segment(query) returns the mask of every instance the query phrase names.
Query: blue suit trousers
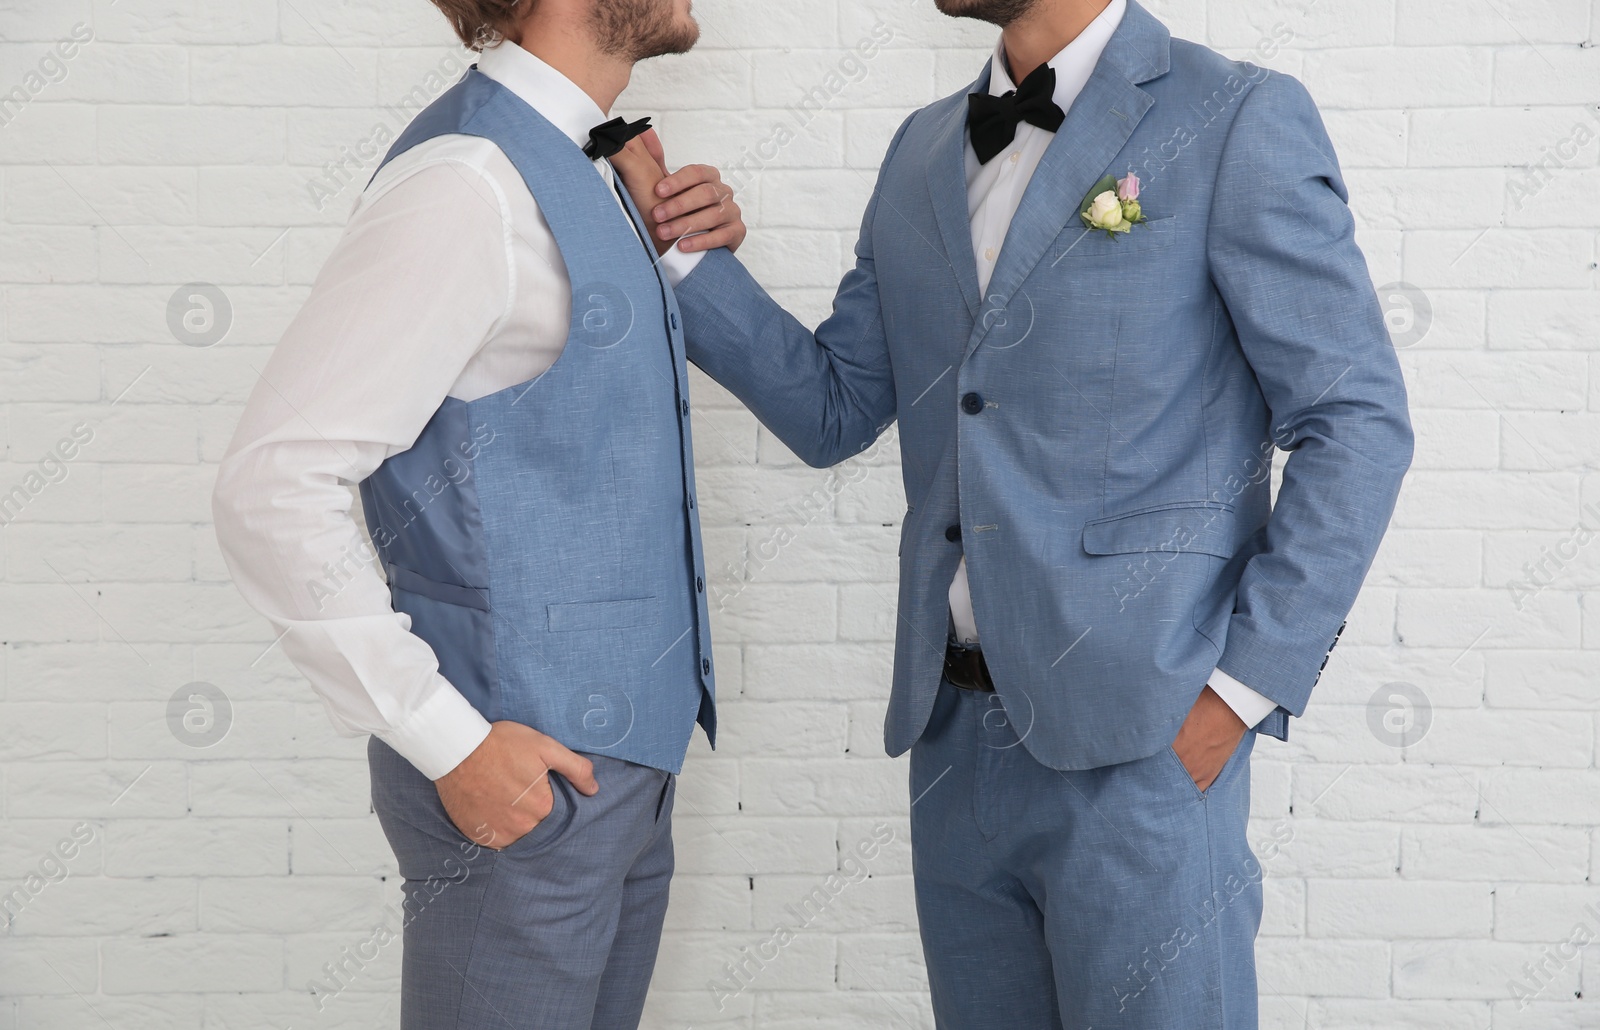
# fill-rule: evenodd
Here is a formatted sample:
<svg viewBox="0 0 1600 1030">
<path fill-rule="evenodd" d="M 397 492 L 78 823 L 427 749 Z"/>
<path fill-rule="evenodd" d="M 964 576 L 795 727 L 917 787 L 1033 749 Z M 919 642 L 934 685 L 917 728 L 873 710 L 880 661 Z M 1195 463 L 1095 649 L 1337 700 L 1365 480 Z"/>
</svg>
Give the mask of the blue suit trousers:
<svg viewBox="0 0 1600 1030">
<path fill-rule="evenodd" d="M 1214 783 L 1202 793 L 1170 746 L 1146 758 L 1093 769 L 1061 771 L 1044 766 L 1021 744 L 1031 725 L 1028 711 L 1008 712 L 995 695 L 968 691 L 942 683 L 929 726 L 911 752 L 911 825 L 917 906 L 937 1025 L 942 1030 L 1256 1030 L 1257 1008 L 1253 946 L 1262 911 L 1262 869 L 1248 844 L 1249 759 L 1257 731 L 1248 731 Z"/>
</svg>

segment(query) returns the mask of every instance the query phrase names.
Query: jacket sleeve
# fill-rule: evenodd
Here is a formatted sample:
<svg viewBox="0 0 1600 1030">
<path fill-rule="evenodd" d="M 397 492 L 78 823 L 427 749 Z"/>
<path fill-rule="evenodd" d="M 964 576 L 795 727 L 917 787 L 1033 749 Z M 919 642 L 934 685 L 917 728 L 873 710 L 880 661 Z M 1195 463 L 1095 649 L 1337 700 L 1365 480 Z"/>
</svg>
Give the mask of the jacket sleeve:
<svg viewBox="0 0 1600 1030">
<path fill-rule="evenodd" d="M 884 176 L 881 171 L 855 247 L 856 263 L 841 282 L 830 317 L 813 333 L 776 303 L 727 250 L 714 251 L 674 290 L 684 318 L 688 358 L 738 398 L 802 460 L 817 468 L 830 467 L 866 449 L 895 421 L 897 404 L 875 268 L 872 235 Z M 911 119 L 906 120 L 891 143 L 883 166 L 886 170 Z"/>
<path fill-rule="evenodd" d="M 1300 716 L 1380 545 L 1414 449 L 1405 386 L 1363 256 L 1354 240 L 1354 224 L 1335 154 L 1313 102 L 1298 80 L 1273 73 L 1244 97 L 1225 144 L 1211 210 L 1207 248 L 1210 270 L 1270 410 L 1273 442 L 1288 453 L 1281 488 L 1268 524 L 1265 550 L 1253 557 L 1243 573 L 1219 668 L 1269 698 L 1291 715 Z"/>
</svg>

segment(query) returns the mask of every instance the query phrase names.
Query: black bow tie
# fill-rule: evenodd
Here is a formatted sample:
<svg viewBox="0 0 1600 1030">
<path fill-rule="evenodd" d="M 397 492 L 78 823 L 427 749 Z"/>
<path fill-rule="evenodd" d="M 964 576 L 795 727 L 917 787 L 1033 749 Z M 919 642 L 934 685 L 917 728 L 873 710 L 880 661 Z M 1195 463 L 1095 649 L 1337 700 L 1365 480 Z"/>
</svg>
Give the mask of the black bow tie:
<svg viewBox="0 0 1600 1030">
<path fill-rule="evenodd" d="M 968 128 L 972 144 L 980 163 L 986 164 L 1014 141 L 1017 127 L 1023 121 L 1051 132 L 1058 131 L 1066 115 L 1053 100 L 1056 78 L 1055 70 L 1045 63 L 1025 78 L 1019 88 L 997 97 L 987 94 L 969 94 Z"/>
<path fill-rule="evenodd" d="M 621 151 L 628 142 L 642 134 L 651 128 L 649 117 L 630 123 L 619 117 L 590 129 L 590 142 L 584 146 L 583 151 L 591 160 L 608 159 Z"/>
</svg>

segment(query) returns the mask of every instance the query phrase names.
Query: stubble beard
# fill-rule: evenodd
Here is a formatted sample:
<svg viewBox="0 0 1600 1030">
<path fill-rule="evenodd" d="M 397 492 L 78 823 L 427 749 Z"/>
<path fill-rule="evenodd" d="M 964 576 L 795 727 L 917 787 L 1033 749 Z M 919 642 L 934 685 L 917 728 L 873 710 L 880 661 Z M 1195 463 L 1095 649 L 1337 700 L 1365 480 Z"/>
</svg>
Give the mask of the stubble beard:
<svg viewBox="0 0 1600 1030">
<path fill-rule="evenodd" d="M 990 23 L 1002 28 L 1006 28 L 1030 12 L 1037 4 L 1039 0 L 936 0 L 936 5 L 940 12 L 952 17 L 970 18 Z"/>
<path fill-rule="evenodd" d="M 687 53 L 695 46 L 701 33 L 693 17 L 679 17 L 676 0 L 596 0 L 591 15 L 595 35 L 603 52 L 635 62 L 654 57 Z"/>
</svg>

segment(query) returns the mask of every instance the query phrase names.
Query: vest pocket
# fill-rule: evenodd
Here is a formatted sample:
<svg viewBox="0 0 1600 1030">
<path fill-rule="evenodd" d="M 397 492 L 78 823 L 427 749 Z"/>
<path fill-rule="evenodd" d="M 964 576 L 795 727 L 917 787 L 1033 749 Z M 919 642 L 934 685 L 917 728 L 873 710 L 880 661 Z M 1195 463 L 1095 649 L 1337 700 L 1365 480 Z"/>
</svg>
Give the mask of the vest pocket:
<svg viewBox="0 0 1600 1030">
<path fill-rule="evenodd" d="M 575 632 L 648 626 L 658 621 L 656 597 L 647 597 L 596 602 L 553 604 L 547 606 L 548 628 L 550 632 Z"/>
<path fill-rule="evenodd" d="M 484 588 L 440 582 L 400 566 L 390 565 L 386 567 L 393 609 L 410 617 L 412 632 L 426 643 L 438 658 L 440 674 L 459 690 L 476 709 L 493 719 L 497 679 L 496 658 L 489 592 Z"/>
<path fill-rule="evenodd" d="M 400 566 L 390 564 L 386 569 L 389 585 L 393 588 L 443 603 L 487 612 L 491 610 L 486 589 L 445 583 L 425 577 L 418 573 Z"/>
</svg>

